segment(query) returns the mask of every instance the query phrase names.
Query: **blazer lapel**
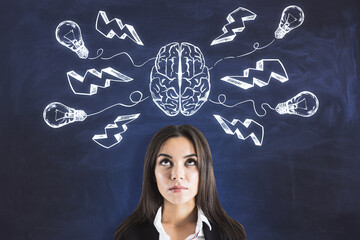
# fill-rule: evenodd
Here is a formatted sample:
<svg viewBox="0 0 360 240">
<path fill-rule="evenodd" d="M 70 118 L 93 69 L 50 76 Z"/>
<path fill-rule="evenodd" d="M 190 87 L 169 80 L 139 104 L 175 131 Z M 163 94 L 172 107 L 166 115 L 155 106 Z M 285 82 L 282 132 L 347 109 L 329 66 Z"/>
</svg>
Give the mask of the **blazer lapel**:
<svg viewBox="0 0 360 240">
<path fill-rule="evenodd" d="M 211 223 L 212 228 L 211 232 L 207 224 L 203 224 L 203 230 L 205 237 L 206 240 L 225 240 L 225 238 L 223 238 L 220 232 L 216 227 L 215 225 Z"/>
<path fill-rule="evenodd" d="M 142 240 L 158 240 L 159 238 L 159 234 L 154 225 L 152 224 L 154 223 L 147 223 L 143 225 L 142 230 Z"/>
</svg>

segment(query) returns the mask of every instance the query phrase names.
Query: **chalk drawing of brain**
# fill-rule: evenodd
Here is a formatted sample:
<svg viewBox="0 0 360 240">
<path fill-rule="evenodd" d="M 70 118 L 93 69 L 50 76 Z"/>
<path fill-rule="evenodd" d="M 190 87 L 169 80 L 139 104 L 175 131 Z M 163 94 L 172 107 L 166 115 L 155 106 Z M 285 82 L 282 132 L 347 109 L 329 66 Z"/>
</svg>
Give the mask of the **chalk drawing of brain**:
<svg viewBox="0 0 360 240">
<path fill-rule="evenodd" d="M 155 65 L 151 70 L 149 86 L 152 98 L 155 103 L 163 112 L 169 116 L 175 116 L 180 112 L 185 116 L 190 116 L 197 112 L 207 100 L 210 92 L 210 76 L 208 68 L 206 67 L 204 57 L 200 49 L 192 44 L 184 42 L 180 43 L 175 42 L 166 45 L 161 48 L 158 53 L 155 61 Z"/>
</svg>

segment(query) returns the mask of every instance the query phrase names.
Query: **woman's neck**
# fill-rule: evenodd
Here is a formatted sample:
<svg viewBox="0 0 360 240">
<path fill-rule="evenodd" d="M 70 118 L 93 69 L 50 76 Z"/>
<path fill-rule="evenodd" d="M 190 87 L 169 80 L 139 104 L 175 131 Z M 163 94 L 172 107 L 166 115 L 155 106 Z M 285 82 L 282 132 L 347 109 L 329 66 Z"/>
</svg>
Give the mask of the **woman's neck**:
<svg viewBox="0 0 360 240">
<path fill-rule="evenodd" d="M 165 200 L 164 199 L 164 204 L 162 212 L 162 223 L 168 224 L 171 225 L 178 226 L 190 223 L 196 223 L 197 221 L 197 210 L 195 206 L 195 202 L 191 201 L 187 203 L 181 204 L 173 204 Z"/>
</svg>

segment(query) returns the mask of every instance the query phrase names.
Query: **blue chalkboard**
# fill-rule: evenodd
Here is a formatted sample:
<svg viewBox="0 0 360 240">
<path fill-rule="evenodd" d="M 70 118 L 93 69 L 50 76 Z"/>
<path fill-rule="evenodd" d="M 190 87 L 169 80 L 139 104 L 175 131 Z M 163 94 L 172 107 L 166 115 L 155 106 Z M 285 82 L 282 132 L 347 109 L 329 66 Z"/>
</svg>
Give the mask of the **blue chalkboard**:
<svg viewBox="0 0 360 240">
<path fill-rule="evenodd" d="M 360 136 L 359 5 L 357 1 L 284 1 L 280 0 L 232 1 L 164 1 L 127 0 L 91 1 L 3 1 L 0 5 L 1 27 L 0 144 L 0 239 L 52 240 L 75 239 L 112 239 L 116 228 L 135 208 L 140 197 L 144 154 L 152 135 L 166 125 L 188 123 L 200 129 L 208 140 L 214 157 L 214 168 L 220 200 L 228 214 L 242 224 L 250 240 L 309 239 L 360 239 Z"/>
</svg>

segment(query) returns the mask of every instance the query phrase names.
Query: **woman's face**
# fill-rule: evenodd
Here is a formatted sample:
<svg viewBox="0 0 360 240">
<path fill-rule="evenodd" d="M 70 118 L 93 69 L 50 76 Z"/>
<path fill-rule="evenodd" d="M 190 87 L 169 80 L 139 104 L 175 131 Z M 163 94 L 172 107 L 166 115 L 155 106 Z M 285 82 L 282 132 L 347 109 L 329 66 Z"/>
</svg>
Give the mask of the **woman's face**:
<svg viewBox="0 0 360 240">
<path fill-rule="evenodd" d="M 173 204 L 182 204 L 187 203 L 190 201 L 195 201 L 195 197 L 198 192 L 199 175 L 198 164 L 198 159 L 193 145 L 186 137 L 173 137 L 164 142 L 157 155 L 155 170 L 155 175 L 158 189 L 165 200 Z"/>
</svg>

